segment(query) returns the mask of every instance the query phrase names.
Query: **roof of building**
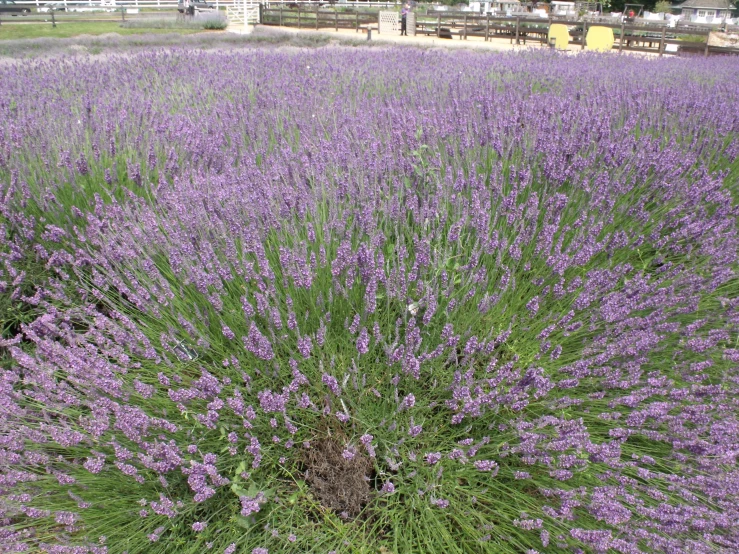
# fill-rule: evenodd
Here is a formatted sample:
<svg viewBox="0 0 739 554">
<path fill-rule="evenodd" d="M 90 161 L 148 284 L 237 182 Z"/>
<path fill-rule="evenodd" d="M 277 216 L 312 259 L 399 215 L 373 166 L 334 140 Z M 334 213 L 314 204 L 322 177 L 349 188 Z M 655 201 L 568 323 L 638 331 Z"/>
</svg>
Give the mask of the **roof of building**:
<svg viewBox="0 0 739 554">
<path fill-rule="evenodd" d="M 734 9 L 734 6 L 730 0 L 687 0 L 675 7 L 682 8 L 699 8 L 727 10 Z"/>
</svg>

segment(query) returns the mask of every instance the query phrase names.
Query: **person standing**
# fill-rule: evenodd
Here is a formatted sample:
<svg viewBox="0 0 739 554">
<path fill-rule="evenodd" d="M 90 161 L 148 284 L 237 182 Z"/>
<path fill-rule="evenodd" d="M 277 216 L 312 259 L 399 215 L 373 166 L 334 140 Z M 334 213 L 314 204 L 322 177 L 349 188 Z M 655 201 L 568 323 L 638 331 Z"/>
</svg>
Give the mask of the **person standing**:
<svg viewBox="0 0 739 554">
<path fill-rule="evenodd" d="M 410 5 L 406 3 L 403 7 L 401 11 L 401 36 L 407 36 L 407 16 L 410 11 Z"/>
</svg>

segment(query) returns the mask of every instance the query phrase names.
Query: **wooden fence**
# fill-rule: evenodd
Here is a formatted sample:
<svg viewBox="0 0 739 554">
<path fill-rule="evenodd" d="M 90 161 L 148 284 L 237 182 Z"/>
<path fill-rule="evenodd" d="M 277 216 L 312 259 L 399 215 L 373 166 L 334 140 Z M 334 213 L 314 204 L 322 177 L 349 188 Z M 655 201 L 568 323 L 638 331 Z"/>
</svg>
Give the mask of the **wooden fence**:
<svg viewBox="0 0 739 554">
<path fill-rule="evenodd" d="M 378 13 L 355 11 L 354 13 L 342 11 L 335 9 L 331 10 L 323 9 L 317 6 L 312 8 L 299 5 L 295 10 L 282 6 L 278 8 L 262 8 L 261 21 L 263 25 L 272 25 L 302 29 L 327 30 L 351 29 L 357 31 L 367 26 L 378 22 Z"/>
<path fill-rule="evenodd" d="M 97 9 L 142 8 L 171 9 L 176 8 L 179 0 L 107 0 L 103 2 L 99 0 L 14 0 L 18 6 L 26 6 L 32 9 L 42 8 L 48 3 L 57 3 L 62 7 L 76 9 Z M 334 4 L 338 7 L 354 7 L 374 9 L 392 9 L 402 5 L 400 0 L 375 1 L 369 0 L 344 0 L 340 3 L 336 2 L 332 3 L 327 0 L 272 0 L 263 4 L 265 8 L 273 8 L 279 6 L 293 6 L 300 5 L 313 7 Z M 232 6 L 239 3 L 239 0 L 207 0 L 218 7 Z"/>
<path fill-rule="evenodd" d="M 629 21 L 614 21 L 606 17 L 583 21 L 567 20 L 557 16 L 546 19 L 524 14 L 509 16 L 480 15 L 467 12 L 422 12 L 416 11 L 416 34 L 450 39 L 456 37 L 465 40 L 471 37 L 483 38 L 486 42 L 494 38 L 504 38 L 519 44 L 537 43 L 547 44 L 549 28 L 552 23 L 565 24 L 569 29 L 569 43 L 584 49 L 588 26 L 596 25 L 613 29 L 615 39 L 614 48 L 620 51 L 650 52 L 662 55 L 672 50 L 705 54 L 739 53 L 739 48 L 709 46 L 707 38 L 712 29 L 706 26 L 682 25 L 672 28 L 662 23 L 643 20 Z M 397 0 L 385 2 L 368 2 L 349 0 L 330 7 L 324 2 L 300 0 L 296 2 L 282 0 L 260 4 L 260 22 L 266 25 L 322 30 L 352 29 L 356 31 L 378 24 L 379 10 L 383 7 L 397 6 Z M 124 2 L 112 0 L 56 0 L 62 5 L 81 11 L 96 9 L 119 10 L 123 6 L 130 8 L 154 8 L 175 12 L 178 0 L 128 0 Z M 16 0 L 17 4 L 43 9 L 46 0 Z M 232 6 L 239 0 L 209 0 L 218 7 Z M 85 15 L 65 12 L 56 16 L 80 21 Z M 36 19 L 32 15 L 26 18 L 12 18 L 15 24 Z M 90 13 L 85 16 L 92 20 L 100 17 Z M 3 13 L 3 21 L 7 23 L 11 16 Z M 731 32 L 739 32 L 739 27 L 727 29 Z M 143 13 L 139 16 L 153 15 Z"/>
<path fill-rule="evenodd" d="M 617 21 L 570 21 L 559 18 L 546 19 L 522 16 L 508 17 L 462 13 L 416 13 L 416 34 L 450 39 L 456 37 L 464 41 L 471 37 L 483 38 L 486 42 L 494 38 L 505 38 L 517 44 L 547 44 L 550 25 L 554 23 L 565 24 L 569 29 L 570 43 L 584 49 L 588 27 L 595 25 L 613 29 L 615 40 L 613 48 L 619 51 L 647 52 L 662 55 L 669 52 L 668 45 L 676 45 L 680 51 L 705 54 L 716 53 L 739 53 L 739 48 L 730 48 L 709 46 L 707 40 L 711 28 L 673 28 L 653 23 Z M 302 6 L 291 8 L 262 8 L 262 24 L 318 30 L 361 29 L 378 23 L 378 13 L 364 12 L 353 13 L 329 8 Z"/>
</svg>

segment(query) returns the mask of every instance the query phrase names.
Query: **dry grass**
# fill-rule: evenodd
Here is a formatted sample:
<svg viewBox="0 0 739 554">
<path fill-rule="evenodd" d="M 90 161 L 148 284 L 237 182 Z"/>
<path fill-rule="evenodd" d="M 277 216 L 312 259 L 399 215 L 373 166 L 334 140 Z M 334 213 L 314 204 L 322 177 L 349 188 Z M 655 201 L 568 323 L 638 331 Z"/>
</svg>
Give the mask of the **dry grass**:
<svg viewBox="0 0 739 554">
<path fill-rule="evenodd" d="M 258 47 L 286 47 L 306 48 L 326 46 L 332 44 L 351 46 L 381 46 L 380 42 L 344 38 L 335 35 L 323 34 L 298 35 L 269 28 L 258 27 L 253 33 L 246 35 L 224 32 L 193 32 L 189 34 L 163 29 L 156 34 L 143 29 L 127 29 L 137 33 L 125 36 L 117 32 L 106 33 L 98 36 L 84 35 L 67 38 L 42 37 L 13 40 L 0 40 L 0 58 L 21 59 L 50 57 L 130 53 L 156 48 L 213 49 L 225 50 Z"/>
</svg>

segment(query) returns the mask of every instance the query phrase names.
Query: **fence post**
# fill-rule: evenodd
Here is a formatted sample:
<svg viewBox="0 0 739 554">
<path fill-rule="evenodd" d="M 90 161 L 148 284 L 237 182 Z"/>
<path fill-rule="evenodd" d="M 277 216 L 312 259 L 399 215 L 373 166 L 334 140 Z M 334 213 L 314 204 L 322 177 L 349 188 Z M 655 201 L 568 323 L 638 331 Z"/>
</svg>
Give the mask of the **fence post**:
<svg viewBox="0 0 739 554">
<path fill-rule="evenodd" d="M 587 23 L 585 20 L 583 23 L 583 27 L 581 41 L 581 50 L 584 50 L 585 46 L 587 30 Z"/>
<path fill-rule="evenodd" d="M 706 58 L 709 54 L 708 35 L 706 38 L 706 44 L 704 52 L 704 55 Z"/>
<path fill-rule="evenodd" d="M 319 4 L 316 8 L 316 17 L 315 30 L 317 31 L 319 28 L 319 20 L 318 22 L 320 6 Z"/>
<path fill-rule="evenodd" d="M 355 25 L 355 32 L 358 32 L 359 30 L 359 12 L 356 12 L 355 14 L 356 18 Z"/>
<path fill-rule="evenodd" d="M 440 38 L 440 30 L 441 20 L 441 16 L 440 13 L 437 17 L 437 38 Z"/>
<path fill-rule="evenodd" d="M 283 6 L 281 2 L 280 6 L 279 17 L 279 26 L 282 27 L 283 25 Z"/>
<path fill-rule="evenodd" d="M 466 40 L 467 40 L 467 25 L 468 17 L 466 14 L 464 17 L 464 22 L 463 39 Z"/>
<path fill-rule="evenodd" d="M 338 31 L 338 10 L 339 9 L 335 8 L 335 31 Z"/>
<path fill-rule="evenodd" d="M 659 57 L 662 57 L 663 55 L 666 30 L 666 26 L 663 26 L 660 42 L 659 49 Z"/>
<path fill-rule="evenodd" d="M 301 27 L 301 13 L 300 4 L 298 4 L 298 29 L 302 28 Z"/>
<path fill-rule="evenodd" d="M 622 51 L 624 39 L 624 20 L 622 19 L 620 31 L 619 49 L 619 53 L 623 52 Z"/>
<path fill-rule="evenodd" d="M 490 16 L 488 12 L 486 15 L 486 22 L 485 37 L 485 41 L 488 41 L 489 39 L 489 32 Z"/>
<path fill-rule="evenodd" d="M 516 18 L 516 23 L 515 42 L 517 46 L 519 43 L 519 34 L 520 22 L 520 18 L 518 15 Z"/>
</svg>

